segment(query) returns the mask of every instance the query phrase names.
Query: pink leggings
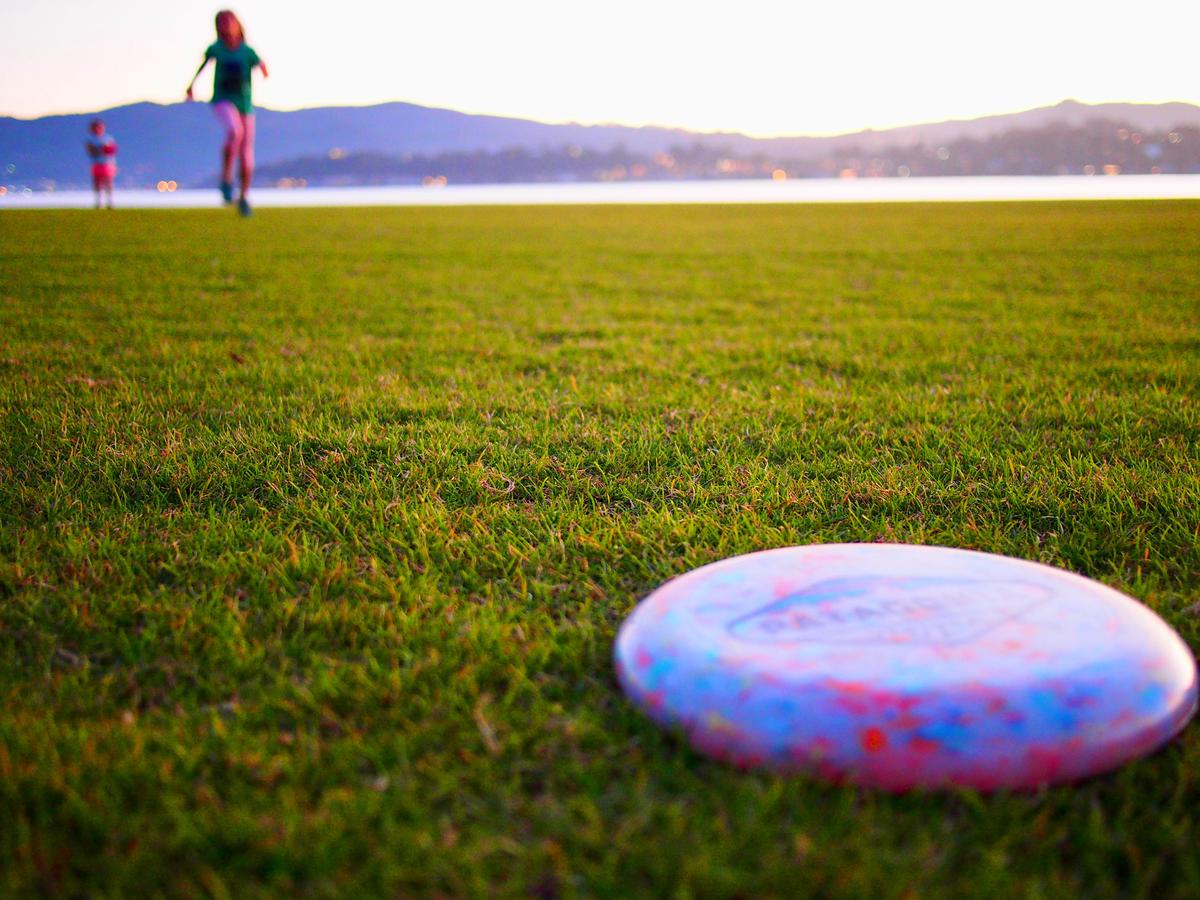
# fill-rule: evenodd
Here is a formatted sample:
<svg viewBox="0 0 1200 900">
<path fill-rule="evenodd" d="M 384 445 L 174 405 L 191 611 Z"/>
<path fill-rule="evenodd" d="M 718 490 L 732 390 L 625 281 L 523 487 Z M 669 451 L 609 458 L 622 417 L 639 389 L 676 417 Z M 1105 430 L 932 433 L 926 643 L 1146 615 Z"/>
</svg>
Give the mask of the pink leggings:
<svg viewBox="0 0 1200 900">
<path fill-rule="evenodd" d="M 255 116 L 242 114 L 231 101 L 220 101 L 212 105 L 213 111 L 225 132 L 225 138 L 223 149 L 230 170 L 225 173 L 227 181 L 231 175 L 232 162 L 235 158 L 240 161 L 244 178 L 252 172 L 254 165 Z"/>
</svg>

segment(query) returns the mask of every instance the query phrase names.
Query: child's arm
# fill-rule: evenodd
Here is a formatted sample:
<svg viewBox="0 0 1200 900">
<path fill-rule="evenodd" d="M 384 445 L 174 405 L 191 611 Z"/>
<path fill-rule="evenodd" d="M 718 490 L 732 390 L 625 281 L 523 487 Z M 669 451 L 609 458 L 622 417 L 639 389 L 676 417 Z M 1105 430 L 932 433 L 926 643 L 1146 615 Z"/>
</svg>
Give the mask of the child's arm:
<svg viewBox="0 0 1200 900">
<path fill-rule="evenodd" d="M 260 59 L 258 62 L 258 66 L 260 70 L 263 77 L 265 78 L 269 77 L 269 75 L 266 64 Z"/>
<path fill-rule="evenodd" d="M 195 82 L 201 73 L 208 64 L 211 58 L 206 55 L 204 59 L 196 71 L 187 88 L 186 93 L 186 97 L 188 101 L 194 100 L 193 92 Z"/>
</svg>

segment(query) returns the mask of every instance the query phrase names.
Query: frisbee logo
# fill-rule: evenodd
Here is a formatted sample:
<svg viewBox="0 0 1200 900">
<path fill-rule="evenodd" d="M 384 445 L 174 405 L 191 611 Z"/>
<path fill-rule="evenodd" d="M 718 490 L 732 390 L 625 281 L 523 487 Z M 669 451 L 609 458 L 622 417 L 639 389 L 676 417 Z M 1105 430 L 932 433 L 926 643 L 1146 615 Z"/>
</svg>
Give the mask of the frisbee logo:
<svg viewBox="0 0 1200 900">
<path fill-rule="evenodd" d="M 967 642 L 1020 615 L 1051 595 L 1048 589 L 1028 581 L 989 581 L 968 579 L 872 576 L 819 581 L 730 622 L 726 631 L 742 641 L 764 644 L 785 644 L 798 642 L 952 644 Z"/>
</svg>

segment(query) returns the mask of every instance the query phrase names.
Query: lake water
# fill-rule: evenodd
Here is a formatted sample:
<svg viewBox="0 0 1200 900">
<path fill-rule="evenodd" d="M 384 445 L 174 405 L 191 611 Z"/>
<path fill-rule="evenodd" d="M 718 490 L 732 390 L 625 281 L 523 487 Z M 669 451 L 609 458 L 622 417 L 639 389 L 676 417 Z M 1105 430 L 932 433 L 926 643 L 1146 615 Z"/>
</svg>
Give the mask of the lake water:
<svg viewBox="0 0 1200 900">
<path fill-rule="evenodd" d="M 594 183 L 358 187 L 290 189 L 257 188 L 252 195 L 254 205 L 264 207 L 347 206 L 449 206 L 476 205 L 808 203 L 960 201 L 1160 199 L 1200 198 L 1200 175 L 1123 175 L 1119 176 L 975 177 L 933 178 L 752 180 Z M 151 191 L 119 191 L 117 205 L 127 208 L 207 208 L 221 205 L 215 190 Z M 0 209 L 33 208 L 87 208 L 93 204 L 90 191 L 53 192 L 11 192 L 0 198 Z"/>
</svg>

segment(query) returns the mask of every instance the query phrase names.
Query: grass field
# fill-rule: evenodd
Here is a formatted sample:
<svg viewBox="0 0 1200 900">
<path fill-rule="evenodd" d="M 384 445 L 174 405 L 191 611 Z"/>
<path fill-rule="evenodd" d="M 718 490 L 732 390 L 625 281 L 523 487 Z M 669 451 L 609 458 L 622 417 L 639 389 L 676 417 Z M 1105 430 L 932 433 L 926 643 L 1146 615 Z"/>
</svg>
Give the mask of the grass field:
<svg viewBox="0 0 1200 900">
<path fill-rule="evenodd" d="M 1047 562 L 1096 578 L 1145 602 L 1200 648 L 1200 202 L 1087 204 L 261 211 L 250 221 L 215 212 L 12 212 L 0 223 L 0 894 L 255 896 L 259 894 L 625 896 L 1195 896 L 1200 890 L 1200 741 L 1194 728 L 1157 755 L 1103 778 L 1034 795 L 884 794 L 731 770 L 698 757 L 623 701 L 609 662 L 614 631 L 639 599 L 665 579 L 727 555 L 799 542 L 888 540 L 955 545 Z"/>
</svg>

